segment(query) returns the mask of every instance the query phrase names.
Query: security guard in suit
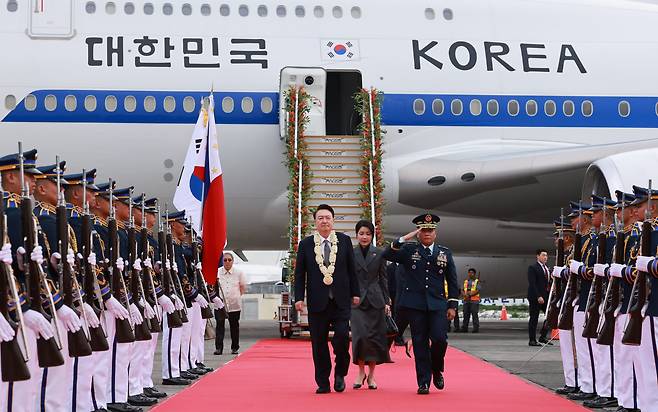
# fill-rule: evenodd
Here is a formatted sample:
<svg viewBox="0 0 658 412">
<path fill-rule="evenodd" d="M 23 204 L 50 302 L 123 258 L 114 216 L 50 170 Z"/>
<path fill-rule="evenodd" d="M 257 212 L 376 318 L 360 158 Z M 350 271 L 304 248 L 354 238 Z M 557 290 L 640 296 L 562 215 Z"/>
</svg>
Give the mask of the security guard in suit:
<svg viewBox="0 0 658 412">
<path fill-rule="evenodd" d="M 417 394 L 429 394 L 430 379 L 438 390 L 444 389 L 444 379 L 442 373 L 444 369 L 444 358 L 447 347 L 447 338 L 448 322 L 455 317 L 458 300 L 459 290 L 454 262 L 451 251 L 446 247 L 436 244 L 436 228 L 440 218 L 430 213 L 415 217 L 412 222 L 416 225 L 417 229 L 395 241 L 385 250 L 383 256 L 388 260 L 396 262 L 404 267 L 405 285 L 400 294 L 398 305 L 405 312 L 410 322 L 416 369 L 418 388 Z M 419 243 L 409 243 L 415 236 L 419 239 Z M 445 296 L 444 281 L 448 286 L 448 296 Z"/>
</svg>

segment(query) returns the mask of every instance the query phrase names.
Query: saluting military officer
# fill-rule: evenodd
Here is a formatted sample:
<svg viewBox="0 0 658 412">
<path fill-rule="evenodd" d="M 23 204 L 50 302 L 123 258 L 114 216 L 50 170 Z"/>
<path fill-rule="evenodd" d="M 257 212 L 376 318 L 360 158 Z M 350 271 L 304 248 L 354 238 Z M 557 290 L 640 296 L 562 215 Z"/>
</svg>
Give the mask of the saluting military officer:
<svg viewBox="0 0 658 412">
<path fill-rule="evenodd" d="M 384 258 L 398 263 L 404 267 L 405 285 L 400 295 L 399 303 L 400 309 L 404 311 L 410 322 L 415 360 L 418 389 L 417 394 L 428 394 L 430 381 L 440 390 L 444 388 L 444 358 L 447 347 L 447 338 L 448 322 L 455 317 L 458 300 L 459 290 L 454 262 L 451 251 L 446 247 L 435 243 L 437 234 L 436 229 L 440 217 L 429 213 L 415 217 L 412 222 L 416 225 L 417 229 L 395 241 L 384 251 Z M 445 296 L 444 287 L 445 280 L 448 286 L 448 296 Z M 417 237 L 419 243 L 407 243 Z"/>
</svg>

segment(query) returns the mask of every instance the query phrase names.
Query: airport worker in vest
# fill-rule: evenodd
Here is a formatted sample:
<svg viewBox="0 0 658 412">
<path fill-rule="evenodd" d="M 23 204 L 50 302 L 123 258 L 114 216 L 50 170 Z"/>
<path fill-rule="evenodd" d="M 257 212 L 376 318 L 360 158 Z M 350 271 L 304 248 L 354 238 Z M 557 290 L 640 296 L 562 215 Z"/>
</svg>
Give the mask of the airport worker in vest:
<svg viewBox="0 0 658 412">
<path fill-rule="evenodd" d="M 472 315 L 473 323 L 472 333 L 479 333 L 479 319 L 478 315 L 480 300 L 480 282 L 477 276 L 477 271 L 473 268 L 468 268 L 468 278 L 464 280 L 463 293 L 463 319 L 461 331 L 464 332 L 468 332 L 468 327 L 470 318 Z"/>
</svg>

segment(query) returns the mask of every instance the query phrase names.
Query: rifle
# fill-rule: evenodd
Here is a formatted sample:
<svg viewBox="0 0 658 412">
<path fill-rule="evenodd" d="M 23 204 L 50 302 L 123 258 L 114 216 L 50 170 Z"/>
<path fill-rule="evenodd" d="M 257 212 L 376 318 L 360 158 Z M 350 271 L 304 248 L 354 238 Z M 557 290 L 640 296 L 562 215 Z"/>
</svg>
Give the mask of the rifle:
<svg viewBox="0 0 658 412">
<path fill-rule="evenodd" d="M 137 250 L 136 233 L 134 225 L 134 218 L 132 214 L 132 189 L 129 190 L 129 219 L 128 234 L 129 256 L 129 264 L 131 291 L 133 302 L 137 308 L 142 318 L 142 322 L 134 325 L 135 337 L 136 341 L 146 341 L 151 339 L 151 335 L 148 324 L 144 316 L 145 310 L 140 298 L 144 296 L 141 280 L 141 271 L 134 268 L 133 265 L 137 257 Z"/>
<path fill-rule="evenodd" d="M 604 300 L 603 315 L 603 321 L 599 328 L 596 342 L 601 345 L 611 346 L 614 340 L 616 317 L 618 309 L 620 305 L 620 278 L 612 276 L 610 277 Z M 624 196 L 622 193 L 622 201 L 621 224 L 617 226 L 614 263 L 625 264 L 625 238 L 623 218 L 624 210 Z"/>
<path fill-rule="evenodd" d="M 86 171 L 83 169 L 83 213 L 81 223 L 81 231 L 82 237 L 81 242 L 82 254 L 84 262 L 81 266 L 83 273 L 83 288 L 85 293 L 84 302 L 91 306 L 100 321 L 99 327 L 89 327 L 90 342 L 92 351 L 99 352 L 108 350 L 109 346 L 105 332 L 102 326 L 105 317 L 103 300 L 96 275 L 96 267 L 89 262 L 89 256 L 92 252 L 93 244 L 93 236 L 91 216 L 89 212 L 89 206 L 86 197 L 87 188 L 86 185 Z"/>
<path fill-rule="evenodd" d="M 110 213 L 108 221 L 108 235 L 110 247 L 109 250 L 109 260 L 112 282 L 112 295 L 116 297 L 121 302 L 128 312 L 130 312 L 127 290 L 122 273 L 116 265 L 116 261 L 119 256 L 119 244 L 117 223 L 113 206 L 113 196 L 112 179 L 110 179 L 109 195 Z M 115 318 L 116 330 L 116 338 L 118 343 L 130 343 L 135 341 L 135 335 L 131 324 L 130 319 L 123 319 Z"/>
<path fill-rule="evenodd" d="M 21 305 L 16 286 L 16 280 L 14 276 L 12 267 L 4 262 L 0 262 L 0 314 L 4 317 L 15 333 L 12 340 L 0 343 L 0 356 L 2 381 L 7 382 L 29 380 L 30 374 L 27 365 L 29 358 L 29 353 L 25 330 Z M 0 248 L 8 242 L 7 237 L 7 230 L 6 217 L 4 209 L 4 200 L 0 201 Z M 14 302 L 15 311 L 18 322 L 15 322 L 9 314 L 8 301 L 9 291 Z M 19 331 L 23 347 L 21 348 L 19 341 Z"/>
<path fill-rule="evenodd" d="M 158 333 L 162 331 L 160 324 L 162 319 L 158 313 L 157 306 L 157 295 L 154 282 L 153 281 L 153 274 L 150 268 L 143 266 L 142 273 L 142 281 L 146 283 L 149 291 L 150 295 L 145 293 L 142 287 L 142 293 L 144 298 L 153 308 L 156 316 L 150 320 L 150 329 L 152 333 Z M 149 245 L 147 224 L 145 210 L 145 194 L 142 192 L 142 199 L 141 208 L 143 223 L 140 233 L 140 246 L 142 263 L 149 257 Z"/>
<path fill-rule="evenodd" d="M 163 230 L 159 207 L 156 210 L 158 222 L 158 242 L 161 264 L 160 268 L 162 277 L 162 282 L 164 294 L 169 297 L 171 297 L 175 294 L 172 288 L 172 282 L 171 275 L 165 264 L 168 254 L 166 244 L 166 236 Z M 183 323 L 180 311 L 176 310 L 174 312 L 166 314 L 169 328 L 177 328 L 181 327 Z"/>
<path fill-rule="evenodd" d="M 187 304 L 184 297 L 184 293 L 182 287 L 178 271 L 173 269 L 174 265 L 173 264 L 176 258 L 173 246 L 173 239 L 172 235 L 171 228 L 168 222 L 168 210 L 165 204 L 166 226 L 166 238 L 165 236 L 167 250 L 168 255 L 171 256 L 172 270 L 170 273 L 174 281 L 173 283 L 175 292 L 182 303 L 183 309 L 181 312 L 181 319 L 183 323 L 187 323 L 189 321 L 188 316 L 188 311 Z"/>
<path fill-rule="evenodd" d="M 74 274 L 70 265 L 66 258 L 70 246 L 68 218 L 65 201 L 61 189 L 61 170 L 59 164 L 59 156 L 56 156 L 56 168 L 58 199 L 58 204 L 56 210 L 56 226 L 59 252 L 61 257 L 61 261 L 60 284 L 62 288 L 63 298 L 64 304 L 76 313 L 78 316 L 82 315 L 82 327 L 76 332 L 67 331 L 68 347 L 69 357 L 82 357 L 91 355 L 92 351 L 85 327 L 88 327 L 88 323 L 81 298 L 81 294 L 76 280 L 74 278 Z M 79 311 L 74 304 L 74 298 L 79 307 Z"/>
<path fill-rule="evenodd" d="M 600 321 L 601 314 L 600 310 L 603 288 L 603 276 L 596 276 L 590 287 L 586 309 L 586 317 L 582 337 L 587 338 L 597 338 L 598 335 L 597 331 Z M 606 209 L 606 198 L 603 199 L 602 222 L 598 237 L 598 248 L 597 263 L 602 264 L 606 263 L 607 242 L 606 223 L 605 217 Z"/>
<path fill-rule="evenodd" d="M 644 318 L 645 305 L 647 302 L 647 272 L 637 270 L 637 276 L 634 282 L 631 293 L 631 299 L 629 303 L 627 322 L 622 339 L 622 344 L 637 346 L 641 344 L 642 332 L 642 325 Z M 645 219 L 642 225 L 641 244 L 641 256 L 652 256 L 651 243 L 651 237 L 653 229 L 652 224 L 651 208 L 652 204 L 651 198 L 652 196 L 652 181 L 649 180 L 647 208 L 645 214 Z"/>
<path fill-rule="evenodd" d="M 560 308 L 559 303 L 560 296 L 561 278 L 553 278 L 548 300 L 546 315 L 546 320 L 547 326 L 551 329 L 557 329 L 558 317 Z M 565 265 L 564 236 L 564 218 L 563 209 L 561 209 L 560 223 L 560 227 L 557 247 L 556 256 L 556 266 L 561 267 Z"/>
<path fill-rule="evenodd" d="M 24 262 L 26 283 L 27 284 L 30 309 L 36 311 L 53 324 L 55 333 L 53 337 L 45 340 L 41 335 L 37 336 L 37 347 L 38 363 L 41 368 L 64 365 L 64 360 L 61 350 L 61 338 L 55 306 L 48 281 L 41 265 L 33 261 L 30 256 L 34 248 L 38 246 L 38 229 L 36 220 L 33 214 L 34 207 L 24 175 L 24 161 L 21 141 L 19 143 L 19 156 L 22 194 L 21 209 L 22 230 L 24 238 L 25 258 L 28 263 Z M 42 305 L 41 296 L 42 288 L 46 295 L 50 316 L 45 312 Z"/>
<path fill-rule="evenodd" d="M 196 240 L 196 236 L 192 228 L 192 261 L 194 268 L 195 275 L 197 282 L 197 288 L 200 294 L 205 298 L 209 305 L 205 308 L 201 308 L 202 319 L 212 319 L 214 316 L 208 291 L 207 286 L 202 273 L 197 267 L 199 260 L 199 246 Z"/>
<path fill-rule="evenodd" d="M 576 274 L 570 273 L 569 278 L 566 285 L 558 319 L 558 328 L 562 330 L 573 330 L 573 323 L 574 303 L 578 295 L 578 275 Z M 580 233 L 580 219 L 582 216 L 582 208 L 579 203 L 579 218 L 574 241 L 574 260 L 578 261 L 582 261 L 582 236 Z"/>
</svg>

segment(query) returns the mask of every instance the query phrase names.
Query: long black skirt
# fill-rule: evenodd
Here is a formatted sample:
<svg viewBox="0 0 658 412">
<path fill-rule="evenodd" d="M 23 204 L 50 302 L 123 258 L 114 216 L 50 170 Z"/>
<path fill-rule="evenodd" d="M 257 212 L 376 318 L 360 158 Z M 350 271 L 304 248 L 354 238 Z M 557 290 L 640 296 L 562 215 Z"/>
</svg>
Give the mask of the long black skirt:
<svg viewBox="0 0 658 412">
<path fill-rule="evenodd" d="M 384 309 L 378 309 L 368 305 L 365 307 L 352 308 L 351 315 L 352 351 L 353 364 L 358 364 L 360 360 L 366 363 L 374 362 L 377 364 L 388 363 L 392 363 L 389 355 L 388 348 L 389 348 L 386 336 L 386 325 Z"/>
</svg>

